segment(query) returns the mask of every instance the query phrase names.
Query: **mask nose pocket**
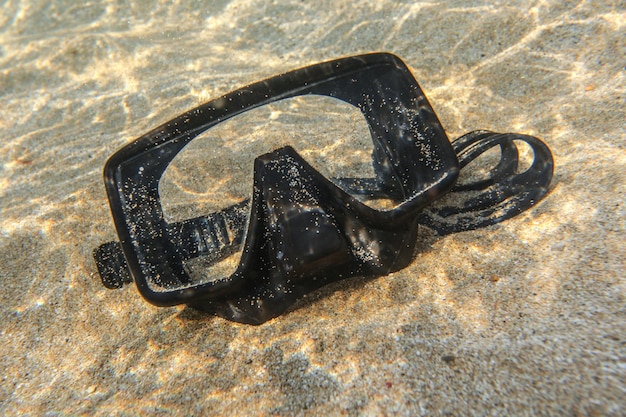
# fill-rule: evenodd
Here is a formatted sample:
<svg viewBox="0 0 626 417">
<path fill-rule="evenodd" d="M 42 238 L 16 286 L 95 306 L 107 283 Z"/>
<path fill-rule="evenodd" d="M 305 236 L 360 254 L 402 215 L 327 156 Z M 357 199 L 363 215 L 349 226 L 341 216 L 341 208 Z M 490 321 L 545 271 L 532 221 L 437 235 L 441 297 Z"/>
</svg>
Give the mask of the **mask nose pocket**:
<svg viewBox="0 0 626 417">
<path fill-rule="evenodd" d="M 281 223 L 279 232 L 274 238 L 277 247 L 275 253 L 286 276 L 293 274 L 300 276 L 307 276 L 317 272 L 326 265 L 340 265 L 351 261 L 350 252 L 345 240 L 329 215 L 317 209 L 293 213 L 286 213 L 285 219 Z"/>
<path fill-rule="evenodd" d="M 267 242 L 266 259 L 271 264 L 270 273 L 272 280 L 296 280 L 314 277 L 323 277 L 325 268 L 330 264 L 335 268 L 352 263 L 353 259 L 349 246 L 330 209 L 324 208 L 324 201 L 328 201 L 324 196 L 319 183 L 300 161 L 296 152 L 289 146 L 258 158 L 258 166 L 254 169 L 258 174 L 256 189 L 263 190 L 256 195 L 264 218 L 258 220 L 265 230 Z"/>
</svg>

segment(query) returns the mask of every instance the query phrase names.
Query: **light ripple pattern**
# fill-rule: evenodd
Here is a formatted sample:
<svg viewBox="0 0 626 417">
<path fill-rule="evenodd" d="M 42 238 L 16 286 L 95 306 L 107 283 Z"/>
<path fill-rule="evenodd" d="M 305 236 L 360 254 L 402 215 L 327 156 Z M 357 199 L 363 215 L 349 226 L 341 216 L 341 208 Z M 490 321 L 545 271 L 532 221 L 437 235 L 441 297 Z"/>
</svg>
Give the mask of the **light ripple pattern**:
<svg viewBox="0 0 626 417">
<path fill-rule="evenodd" d="M 294 0 L 133 1 L 5 0 L 0 2 L 0 197 L 0 415 L 282 415 L 477 415 L 623 415 L 626 386 L 625 234 L 626 156 L 626 5 L 620 0 L 407 1 L 393 0 L 304 1 Z M 475 129 L 533 134 L 545 140 L 554 152 L 556 168 L 552 189 L 544 200 L 530 211 L 494 227 L 439 238 L 422 228 L 420 249 L 412 266 L 386 277 L 342 281 L 309 295 L 283 316 L 257 327 L 240 325 L 180 307 L 159 309 L 144 302 L 133 288 L 113 292 L 101 286 L 91 254 L 95 246 L 116 238 L 102 182 L 102 166 L 113 151 L 180 113 L 241 86 L 295 68 L 338 57 L 383 50 L 400 55 L 412 69 L 452 138 Z M 332 171 L 366 172 L 370 146 L 351 114 L 303 99 L 264 109 L 203 138 L 195 153 L 182 154 L 168 175 L 165 190 L 176 204 L 199 202 L 209 209 L 228 205 L 247 192 L 254 157 L 278 144 L 296 143 L 307 157 Z"/>
</svg>

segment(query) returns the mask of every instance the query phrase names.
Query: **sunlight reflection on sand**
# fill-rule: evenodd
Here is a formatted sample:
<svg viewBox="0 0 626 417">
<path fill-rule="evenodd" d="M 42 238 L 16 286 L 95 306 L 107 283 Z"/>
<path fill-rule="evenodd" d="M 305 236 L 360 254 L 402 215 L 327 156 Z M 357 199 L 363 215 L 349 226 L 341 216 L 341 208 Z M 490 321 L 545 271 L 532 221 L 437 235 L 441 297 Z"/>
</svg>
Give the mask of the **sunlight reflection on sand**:
<svg viewBox="0 0 626 417">
<path fill-rule="evenodd" d="M 0 392 L 0 412 L 5 415 L 54 413 L 99 415 L 140 414 L 412 415 L 429 414 L 616 414 L 623 401 L 623 361 L 619 355 L 626 329 L 624 313 L 625 151 L 624 9 L 616 2 L 517 1 L 512 3 L 363 1 L 344 3 L 218 1 L 199 7 L 196 3 L 155 1 L 78 3 L 30 0 L 5 3 L 0 18 L 0 125 L 5 136 L 0 145 L 0 281 L 2 285 L 0 355 L 5 377 Z M 387 50 L 401 56 L 410 65 L 451 138 L 477 128 L 534 134 L 545 139 L 555 154 L 556 170 L 552 191 L 537 207 L 496 227 L 440 238 L 420 229 L 420 251 L 409 268 L 375 280 L 355 279 L 335 284 L 307 297 L 285 315 L 256 328 L 205 316 L 184 307 L 158 309 L 142 301 L 134 288 L 108 292 L 100 285 L 90 252 L 100 244 L 116 238 L 100 175 L 106 158 L 133 139 L 186 110 L 249 83 L 318 61 L 374 50 Z M 308 98 L 275 104 L 222 127 L 190 145 L 167 172 L 162 192 L 171 199 L 171 216 L 185 218 L 236 203 L 250 194 L 253 158 L 282 144 L 294 145 L 308 161 L 338 176 L 370 176 L 370 138 L 353 113 Z"/>
</svg>

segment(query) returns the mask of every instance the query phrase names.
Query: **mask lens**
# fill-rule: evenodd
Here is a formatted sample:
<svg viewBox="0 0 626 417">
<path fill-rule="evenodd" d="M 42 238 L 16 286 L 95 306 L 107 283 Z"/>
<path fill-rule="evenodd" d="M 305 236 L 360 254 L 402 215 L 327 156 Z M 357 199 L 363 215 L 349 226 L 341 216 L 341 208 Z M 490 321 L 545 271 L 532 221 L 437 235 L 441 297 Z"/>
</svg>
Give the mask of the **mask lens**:
<svg viewBox="0 0 626 417">
<path fill-rule="evenodd" d="M 245 112 L 210 129 L 193 140 L 173 159 L 160 180 L 159 192 L 165 219 L 174 228 L 182 224 L 192 228 L 191 234 L 207 249 L 184 256 L 183 266 L 193 282 L 185 285 L 197 285 L 233 275 L 239 263 L 249 215 L 249 202 L 253 189 L 253 161 L 258 156 L 287 145 L 293 147 L 310 164 L 324 176 L 366 204 L 379 207 L 391 205 L 382 198 L 372 199 L 370 191 L 375 177 L 372 161 L 372 139 L 366 120 L 358 108 L 339 100 L 327 97 L 310 95 L 286 99 Z M 209 215 L 209 222 L 188 220 L 199 219 Z"/>
</svg>

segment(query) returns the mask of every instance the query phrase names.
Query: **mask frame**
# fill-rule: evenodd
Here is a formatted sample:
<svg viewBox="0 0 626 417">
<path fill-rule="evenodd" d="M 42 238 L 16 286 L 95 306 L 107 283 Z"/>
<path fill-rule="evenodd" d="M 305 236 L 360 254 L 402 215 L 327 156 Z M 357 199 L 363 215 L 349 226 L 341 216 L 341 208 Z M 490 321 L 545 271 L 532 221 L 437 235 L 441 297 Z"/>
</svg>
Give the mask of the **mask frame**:
<svg viewBox="0 0 626 417">
<path fill-rule="evenodd" d="M 103 281 L 108 288 L 118 288 L 133 279 L 144 299 L 157 306 L 184 304 L 242 322 L 259 324 L 280 314 L 301 295 L 333 281 L 355 275 L 383 275 L 406 267 L 413 260 L 418 222 L 447 233 L 489 225 L 515 215 L 544 196 L 552 175 L 552 159 L 548 148 L 536 138 L 520 135 L 508 136 L 485 131 L 472 132 L 456 141 L 454 148 L 427 99 L 406 65 L 393 54 L 377 53 L 334 60 L 291 71 L 242 88 L 190 110 L 133 141 L 110 157 L 104 168 L 105 187 L 120 243 L 104 244 L 93 252 Z M 159 193 L 159 182 L 168 165 L 189 142 L 210 128 L 248 110 L 288 98 L 310 94 L 335 98 L 357 107 L 367 121 L 373 142 L 372 159 L 376 178 L 328 180 L 287 146 L 256 158 L 254 189 L 251 203 L 245 202 L 208 215 L 171 224 L 165 220 Z M 453 188 L 461 167 L 491 146 L 501 147 L 501 159 L 488 179 L 455 190 L 490 189 L 458 209 L 424 209 Z M 232 275 L 198 283 L 185 267 L 185 262 L 200 255 L 216 262 L 244 245 L 239 266 Z M 529 142 L 535 154 L 533 164 L 525 174 L 515 175 L 518 155 L 513 139 Z M 375 210 L 355 198 L 358 194 L 389 198 L 398 203 L 390 210 Z M 467 219 L 466 213 L 497 211 L 497 205 L 509 204 L 499 216 L 485 215 Z M 293 186 L 309 194 L 299 200 Z M 285 182 L 286 173 L 291 172 L 292 182 Z M 506 199 L 518 198 L 513 206 Z M 363 248 L 372 252 L 361 257 Z M 453 216 L 466 219 L 454 222 Z"/>
</svg>

